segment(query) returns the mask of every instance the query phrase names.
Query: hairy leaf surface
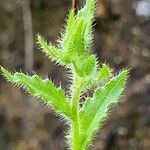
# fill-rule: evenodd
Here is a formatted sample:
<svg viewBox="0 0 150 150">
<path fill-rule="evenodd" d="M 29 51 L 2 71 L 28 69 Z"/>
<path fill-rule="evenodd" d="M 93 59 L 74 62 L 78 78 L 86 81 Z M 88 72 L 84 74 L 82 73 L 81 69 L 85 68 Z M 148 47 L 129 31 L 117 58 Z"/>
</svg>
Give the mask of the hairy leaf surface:
<svg viewBox="0 0 150 150">
<path fill-rule="evenodd" d="M 22 73 L 17 73 L 17 72 L 14 74 L 13 75 L 6 70 L 2 67 L 1 66 L 1 70 L 3 74 L 6 78 L 8 80 L 14 84 L 18 86 L 21 86 L 31 94 L 31 95 L 35 97 L 39 97 L 43 99 L 43 101 L 46 105 L 51 106 L 58 112 L 70 117 L 70 107 L 69 103 L 66 99 L 63 90 L 60 88 L 56 88 L 51 81 L 47 79 L 43 80 L 37 75 L 29 76 L 28 76 Z"/>
<path fill-rule="evenodd" d="M 88 98 L 85 103 L 83 107 L 80 112 L 80 116 L 81 122 L 80 131 L 82 135 L 82 144 L 83 148 L 90 142 L 94 134 L 102 124 L 103 119 L 106 119 L 108 110 L 110 105 L 112 104 L 116 104 L 124 88 L 128 72 L 126 69 L 125 71 L 123 71 L 117 76 L 113 78 L 101 88 L 97 88 L 92 98 Z"/>
<path fill-rule="evenodd" d="M 37 38 L 37 42 L 39 45 L 41 49 L 46 55 L 47 56 L 53 61 L 57 62 L 63 65 L 67 64 L 67 63 L 63 58 L 64 54 L 63 51 L 57 48 L 50 43 L 48 44 L 46 40 L 44 40 L 44 38 L 42 36 L 38 35 Z"/>
<path fill-rule="evenodd" d="M 98 80 L 101 81 L 105 79 L 110 78 L 112 75 L 112 71 L 106 64 L 102 64 L 102 66 L 99 71 L 98 76 Z"/>
</svg>

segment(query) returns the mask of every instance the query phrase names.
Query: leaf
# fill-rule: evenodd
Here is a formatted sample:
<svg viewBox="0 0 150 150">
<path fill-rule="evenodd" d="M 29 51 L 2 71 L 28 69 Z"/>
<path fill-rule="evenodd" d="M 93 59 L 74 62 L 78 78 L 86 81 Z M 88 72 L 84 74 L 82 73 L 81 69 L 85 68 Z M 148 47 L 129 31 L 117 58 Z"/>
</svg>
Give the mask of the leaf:
<svg viewBox="0 0 150 150">
<path fill-rule="evenodd" d="M 64 33 L 61 34 L 61 37 L 59 41 L 58 39 L 61 48 L 65 50 L 66 50 L 66 46 L 67 48 L 68 42 L 69 44 L 71 40 L 70 39 L 71 34 L 74 32 L 74 28 L 75 20 L 74 11 L 72 11 L 74 10 L 70 11 L 69 16 L 67 21 L 67 25 L 66 25 Z"/>
<path fill-rule="evenodd" d="M 82 62 L 79 63 L 78 61 L 74 61 L 74 66 L 76 73 L 80 76 L 90 76 L 88 75 L 92 74 L 93 71 L 96 64 L 96 60 L 95 55 L 91 55 L 87 57 L 86 57 L 84 61 L 84 57 L 82 61 Z"/>
<path fill-rule="evenodd" d="M 110 68 L 105 64 L 104 63 L 100 69 L 99 73 L 98 74 L 98 80 L 100 81 L 111 77 L 112 75 L 112 73 L 110 72 L 112 72 Z"/>
<path fill-rule="evenodd" d="M 65 44 L 65 48 L 63 49 L 67 50 L 65 52 L 67 58 L 68 55 L 68 59 L 71 59 L 71 61 L 76 59 L 77 56 L 77 58 L 84 55 L 87 51 L 85 48 L 84 39 L 84 35 L 86 27 L 86 23 L 83 19 L 77 18 L 79 19 L 76 19 L 72 28 L 74 29 L 70 34 L 70 36 L 68 36 L 67 43 Z M 65 36 L 64 38 L 66 38 Z"/>
<path fill-rule="evenodd" d="M 72 35 L 72 40 L 69 46 L 69 49 L 74 51 L 75 52 L 80 56 L 80 55 L 85 53 L 86 51 L 84 43 L 84 37 L 86 26 L 86 22 L 82 19 L 78 18 L 77 20 L 76 18 L 76 28 L 75 26 L 74 31 Z"/>
<path fill-rule="evenodd" d="M 43 39 L 45 38 L 43 38 L 39 35 L 37 35 L 37 42 L 44 53 L 53 61 L 55 61 L 61 64 L 62 65 L 64 65 L 68 63 L 64 61 L 63 56 L 64 54 L 62 50 L 58 49 L 54 46 L 50 44 L 46 43 L 48 42 Z"/>
<path fill-rule="evenodd" d="M 82 18 L 86 20 L 89 20 L 85 22 L 87 22 L 92 19 L 93 19 L 94 15 L 95 5 L 95 0 L 86 0 L 86 4 L 85 5 L 82 9 L 78 11 L 77 16 L 78 17 Z"/>
<path fill-rule="evenodd" d="M 26 74 L 16 72 L 16 73 L 12 75 L 12 74 L 2 67 L 1 68 L 2 73 L 7 80 L 16 85 L 19 86 L 23 87 L 26 90 L 33 96 L 42 98 L 44 103 L 49 106 L 52 106 L 55 110 L 63 115 L 65 115 L 69 117 L 71 116 L 70 113 L 70 106 L 69 101 L 66 100 L 63 90 L 60 88 L 56 88 L 51 81 L 47 79 L 43 80 L 37 75 L 30 76 L 24 75 Z"/>
<path fill-rule="evenodd" d="M 61 49 L 63 49 L 65 54 L 64 58 L 65 60 L 69 60 L 70 63 L 72 63 L 72 61 L 82 61 L 83 56 L 87 57 L 87 53 L 89 56 L 89 52 L 91 45 L 93 37 L 92 36 L 92 22 L 94 14 L 94 4 L 95 4 L 93 0 L 88 0 L 85 6 L 85 7 L 78 11 L 77 15 L 75 15 L 73 11 L 70 12 L 69 17 L 67 21 L 67 25 L 65 28 L 65 30 L 61 37 L 59 41 L 59 46 L 60 44 Z M 76 60 L 76 58 L 80 59 L 81 60 Z"/>
<path fill-rule="evenodd" d="M 92 31 L 92 25 L 94 16 L 95 0 L 87 0 L 86 3 L 86 4 L 82 9 L 78 11 L 77 18 L 82 18 L 86 23 L 86 27 L 84 36 L 84 40 L 85 48 L 88 50 L 90 50 L 92 43 L 93 38 Z"/>
<path fill-rule="evenodd" d="M 72 58 L 75 54 L 76 56 L 82 54 L 84 51 L 85 53 L 84 42 L 84 34 L 86 27 L 86 23 L 83 19 L 79 18 L 77 18 L 74 16 L 74 12 L 72 11 L 71 10 L 68 21 L 66 22 L 68 22 L 65 30 L 61 37 L 60 41 L 59 39 L 60 46 L 64 51 L 66 55 L 65 57 L 69 56 L 68 57 L 67 59 L 72 59 Z"/>
<path fill-rule="evenodd" d="M 117 76 L 113 78 L 102 87 L 96 89 L 96 90 L 92 98 L 88 98 L 84 104 L 80 112 L 79 117 L 81 121 L 80 124 L 81 124 L 80 129 L 81 134 L 82 138 L 82 148 L 80 149 L 84 149 L 88 145 L 96 131 L 101 127 L 102 123 L 103 120 L 107 118 L 109 106 L 113 104 L 116 104 L 121 95 L 125 85 L 125 82 L 127 78 L 128 71 L 126 70 L 124 70 Z"/>
</svg>

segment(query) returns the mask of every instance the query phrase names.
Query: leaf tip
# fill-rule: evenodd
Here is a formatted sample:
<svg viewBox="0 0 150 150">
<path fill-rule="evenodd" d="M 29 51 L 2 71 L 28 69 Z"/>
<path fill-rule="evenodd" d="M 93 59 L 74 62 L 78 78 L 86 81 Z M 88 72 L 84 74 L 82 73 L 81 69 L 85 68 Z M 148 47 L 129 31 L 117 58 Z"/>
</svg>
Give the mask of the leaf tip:
<svg viewBox="0 0 150 150">
<path fill-rule="evenodd" d="M 0 71 L 3 76 L 8 80 L 11 80 L 12 78 L 12 77 L 11 73 L 6 70 L 5 68 L 0 65 Z"/>
</svg>

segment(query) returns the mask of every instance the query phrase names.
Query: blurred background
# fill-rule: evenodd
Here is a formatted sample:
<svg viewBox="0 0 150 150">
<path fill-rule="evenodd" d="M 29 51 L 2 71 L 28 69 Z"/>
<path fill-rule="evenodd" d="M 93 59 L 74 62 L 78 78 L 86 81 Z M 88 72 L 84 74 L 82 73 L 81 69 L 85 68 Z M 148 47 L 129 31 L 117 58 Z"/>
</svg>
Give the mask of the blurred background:
<svg viewBox="0 0 150 150">
<path fill-rule="evenodd" d="M 124 97 L 118 107 L 112 110 L 109 118 L 103 126 L 101 133 L 97 134 L 90 148 L 92 150 L 150 150 L 150 0 L 98 0 L 94 30 L 94 40 L 92 53 L 96 53 L 100 62 L 107 62 L 113 68 L 115 73 L 124 68 L 131 68 L 130 72 L 130 76 Z M 29 73 L 30 75 L 34 71 L 41 76 L 47 76 L 53 80 L 57 86 L 61 81 L 64 91 L 67 84 L 66 72 L 63 67 L 56 66 L 38 50 L 35 38 L 38 33 L 42 34 L 48 41 L 55 43 L 65 22 L 65 19 L 71 6 L 71 0 L 0 0 L 0 65 L 4 66 L 12 71 L 15 70 Z M 0 150 L 66 150 L 64 138 L 67 127 L 55 114 L 52 110 L 45 107 L 40 101 L 36 101 L 31 97 L 24 93 L 22 89 L 13 87 L 0 76 Z M 78 0 L 78 9 L 83 5 L 83 0 Z"/>
</svg>

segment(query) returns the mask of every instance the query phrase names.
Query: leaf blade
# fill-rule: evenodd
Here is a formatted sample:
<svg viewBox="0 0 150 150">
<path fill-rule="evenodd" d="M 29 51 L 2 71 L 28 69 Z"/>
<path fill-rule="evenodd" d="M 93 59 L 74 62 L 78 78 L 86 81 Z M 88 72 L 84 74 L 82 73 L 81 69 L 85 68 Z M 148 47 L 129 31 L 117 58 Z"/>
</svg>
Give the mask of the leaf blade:
<svg viewBox="0 0 150 150">
<path fill-rule="evenodd" d="M 57 48 L 51 44 L 46 43 L 48 42 L 42 37 L 43 36 L 37 35 L 37 42 L 39 46 L 43 53 L 47 54 L 45 55 L 47 56 L 53 61 L 57 62 L 62 65 L 66 65 L 68 63 L 66 62 L 65 62 L 63 58 L 64 54 L 65 53 L 61 50 Z"/>
<path fill-rule="evenodd" d="M 109 68 L 110 67 L 105 64 L 102 64 L 102 66 L 99 71 L 98 74 L 98 80 L 101 81 L 111 77 L 112 75 L 112 70 Z"/>
<path fill-rule="evenodd" d="M 126 70 L 124 70 L 117 76 L 113 78 L 102 87 L 97 89 L 92 98 L 86 101 L 83 107 L 80 112 L 81 126 L 80 131 L 81 129 L 82 143 L 82 148 L 86 147 L 91 140 L 94 134 L 99 128 L 103 120 L 103 119 L 107 117 L 107 113 L 109 106 L 113 103 L 117 103 L 120 96 L 124 88 L 127 77 L 128 71 Z"/>
<path fill-rule="evenodd" d="M 62 89 L 60 88 L 56 88 L 51 81 L 47 79 L 43 80 L 37 75 L 29 76 L 22 73 L 15 72 L 17 73 L 13 74 L 12 74 L 2 67 L 0 67 L 0 69 L 4 77 L 9 81 L 14 84 L 22 87 L 29 92 L 32 96 L 37 97 L 38 97 L 42 98 L 44 103 L 45 103 L 49 106 L 52 106 L 55 110 L 63 115 L 70 117 L 71 116 L 70 111 L 70 105 L 68 101 L 66 100 L 65 95 Z"/>
</svg>

